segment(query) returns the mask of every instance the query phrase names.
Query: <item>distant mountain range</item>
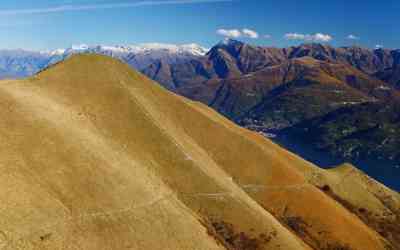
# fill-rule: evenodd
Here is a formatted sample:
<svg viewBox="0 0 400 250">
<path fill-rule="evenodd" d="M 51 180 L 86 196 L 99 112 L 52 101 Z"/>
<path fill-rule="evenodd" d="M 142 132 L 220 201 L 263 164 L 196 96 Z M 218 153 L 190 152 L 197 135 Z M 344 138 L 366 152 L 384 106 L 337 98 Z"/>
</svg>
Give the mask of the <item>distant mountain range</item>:
<svg viewBox="0 0 400 250">
<path fill-rule="evenodd" d="M 154 43 L 143 44 L 131 46 L 90 46 L 82 44 L 65 49 L 58 49 L 50 51 L 7 50 L 0 50 L 0 79 L 9 78 L 20 78 L 30 76 L 45 68 L 74 54 L 81 53 L 96 53 L 111 56 L 122 60 L 128 63 L 134 67 L 140 70 L 160 60 L 173 64 L 180 63 L 192 58 L 205 55 L 208 50 L 196 44 L 177 45 Z"/>
<path fill-rule="evenodd" d="M 47 52 L 5 51 L 0 53 L 0 78 L 28 76 L 44 68 L 73 54 L 85 52 L 104 54 L 118 58 L 132 66 L 170 90 L 189 98 L 206 104 L 237 123 L 273 139 L 282 145 L 309 160 L 324 166 L 335 165 L 345 161 L 349 161 L 387 185 L 399 190 L 398 176 L 400 176 L 400 125 L 400 50 L 377 49 L 373 50 L 357 47 L 349 47 L 335 48 L 327 45 L 309 44 L 286 48 L 273 48 L 254 46 L 234 40 L 224 40 L 209 50 L 195 44 L 178 46 L 174 45 L 152 44 L 128 47 L 88 46 L 75 46 L 69 49 Z"/>
</svg>

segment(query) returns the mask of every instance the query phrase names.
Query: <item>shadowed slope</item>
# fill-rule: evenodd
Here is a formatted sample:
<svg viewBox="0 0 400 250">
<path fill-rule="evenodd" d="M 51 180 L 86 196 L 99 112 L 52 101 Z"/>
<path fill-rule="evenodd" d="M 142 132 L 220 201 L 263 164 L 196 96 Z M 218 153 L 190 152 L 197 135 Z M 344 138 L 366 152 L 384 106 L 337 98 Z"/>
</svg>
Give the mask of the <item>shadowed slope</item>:
<svg viewBox="0 0 400 250">
<path fill-rule="evenodd" d="M 308 171 L 315 171 L 316 167 L 294 156 L 262 137 L 236 126 L 204 106 L 171 94 L 120 62 L 103 56 L 79 55 L 40 73 L 31 80 L 0 82 L 0 113 L 7 118 L 0 121 L 0 165 L 1 169 L 0 198 L 2 212 L 0 218 L 0 248 L 5 249 L 223 249 L 283 249 L 287 250 L 310 249 L 309 245 L 318 249 L 330 249 L 337 246 L 352 249 L 384 249 L 387 242 L 339 203 L 308 183 Z M 293 217 L 303 219 L 307 226 L 298 231 L 292 222 Z M 322 229 L 326 234 L 317 234 Z"/>
</svg>

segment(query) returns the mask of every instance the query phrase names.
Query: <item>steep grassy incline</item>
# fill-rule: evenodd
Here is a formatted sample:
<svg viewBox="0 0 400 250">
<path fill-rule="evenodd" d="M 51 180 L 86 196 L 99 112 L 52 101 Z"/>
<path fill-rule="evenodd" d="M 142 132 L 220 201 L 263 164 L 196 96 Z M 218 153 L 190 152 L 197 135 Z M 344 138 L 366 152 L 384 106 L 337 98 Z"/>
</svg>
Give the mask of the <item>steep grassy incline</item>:
<svg viewBox="0 0 400 250">
<path fill-rule="evenodd" d="M 307 249 L 385 249 L 390 243 L 329 194 L 314 186 L 310 173 L 320 171 L 317 167 L 291 154 L 258 135 L 238 127 L 204 106 L 173 95 L 118 61 L 103 56 L 79 55 L 42 72 L 33 78 L 21 81 L 6 81 L 0 83 L 0 126 L 0 250 L 18 249 L 172 249 L 233 249 L 237 250 L 274 249 L 292 250 Z"/>
</svg>

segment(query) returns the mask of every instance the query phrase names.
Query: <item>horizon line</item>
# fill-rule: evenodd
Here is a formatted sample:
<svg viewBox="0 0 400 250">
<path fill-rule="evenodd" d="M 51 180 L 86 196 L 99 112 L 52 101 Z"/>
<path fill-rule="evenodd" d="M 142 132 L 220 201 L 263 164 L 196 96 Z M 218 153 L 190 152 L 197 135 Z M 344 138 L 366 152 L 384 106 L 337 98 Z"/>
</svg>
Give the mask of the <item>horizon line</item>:
<svg viewBox="0 0 400 250">
<path fill-rule="evenodd" d="M 76 44 L 72 44 L 69 46 L 64 47 L 60 47 L 53 49 L 43 49 L 21 48 L 1 48 L 0 46 L 0 51 L 21 51 L 25 52 L 48 53 L 58 50 L 66 49 L 65 50 L 84 45 L 92 48 L 97 46 L 110 47 L 116 47 L 120 46 L 125 47 L 132 47 L 137 46 L 137 47 L 149 45 L 154 44 L 169 46 L 181 46 L 195 44 L 207 50 L 211 50 L 213 47 L 218 45 L 222 40 L 216 43 L 210 47 L 201 45 L 201 44 L 195 42 L 189 43 L 169 43 L 153 42 L 149 42 L 133 44 L 111 44 L 113 45 L 98 43 L 88 44 L 84 43 Z M 374 47 L 358 45 L 337 45 L 337 46 L 325 43 L 312 42 L 308 43 L 301 43 L 294 45 L 283 46 L 269 45 L 270 46 L 262 45 L 257 45 L 252 43 L 240 41 L 241 40 L 229 39 L 236 41 L 246 44 L 254 46 L 258 46 L 268 48 L 280 48 L 280 49 L 292 47 L 296 47 L 304 45 L 318 44 L 323 45 L 327 45 L 334 48 L 349 48 L 354 47 L 363 48 L 371 50 L 376 50 L 380 49 L 387 50 L 400 50 L 399 48 L 394 48 Z"/>
</svg>

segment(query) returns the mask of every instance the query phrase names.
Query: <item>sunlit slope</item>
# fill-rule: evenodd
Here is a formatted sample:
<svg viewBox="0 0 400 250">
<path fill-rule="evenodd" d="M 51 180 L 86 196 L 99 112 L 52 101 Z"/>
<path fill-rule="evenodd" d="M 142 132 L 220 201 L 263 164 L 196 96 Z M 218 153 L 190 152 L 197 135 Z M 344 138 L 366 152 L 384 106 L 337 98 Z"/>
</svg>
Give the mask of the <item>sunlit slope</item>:
<svg viewBox="0 0 400 250">
<path fill-rule="evenodd" d="M 378 232 L 390 242 L 398 250 L 400 246 L 400 195 L 374 180 L 350 164 L 344 164 L 335 168 L 328 170 L 324 170 L 315 168 L 307 174 L 310 182 L 321 188 L 322 191 L 336 200 L 349 210 L 355 214 L 371 228 Z"/>
<path fill-rule="evenodd" d="M 274 217 L 264 210 L 234 183 L 226 173 L 192 140 L 177 128 L 169 130 L 170 118 L 161 113 L 155 114 L 155 108 L 143 103 L 143 99 L 159 95 L 185 106 L 184 102 L 161 90 L 143 77 L 131 71 L 129 67 L 111 59 L 97 56 L 76 56 L 30 80 L 15 82 L 2 82 L 0 89 L 2 118 L 0 127 L 1 141 L 1 178 L 0 199 L 2 212 L 0 222 L 3 249 L 211 249 L 222 249 L 225 242 L 212 233 L 211 222 L 227 228 L 234 223 L 234 234 L 245 233 L 229 245 L 257 244 L 262 249 L 309 249 L 304 243 L 281 225 Z"/>
<path fill-rule="evenodd" d="M 173 95 L 118 61 L 101 56 L 79 54 L 27 80 L 0 82 L 0 127 L 0 248 L 5 249 L 230 249 L 335 249 L 342 246 L 351 249 L 384 249 L 388 242 L 344 206 L 314 186 L 311 176 L 318 168 L 284 150 L 260 136 L 236 126 L 204 106 Z"/>
<path fill-rule="evenodd" d="M 306 242 L 316 249 L 383 249 L 392 247 L 388 241 L 384 240 L 357 218 L 354 213 L 335 199 L 330 199 L 331 195 L 320 190 L 322 186 L 316 180 L 323 179 L 321 173 L 328 174 L 323 170 L 286 151 L 260 136 L 254 133 L 232 125 L 221 117 L 212 116 L 217 122 L 207 129 L 219 135 L 207 139 L 199 133 L 196 137 L 193 129 L 191 135 L 206 147 L 211 148 L 215 160 L 240 184 L 243 189 L 261 205 Z M 353 199 L 363 191 L 367 197 L 370 190 L 364 186 L 359 186 L 356 193 L 349 187 L 349 196 L 354 195 Z M 236 136 L 247 138 L 240 143 L 232 144 Z M 199 109 L 211 115 L 211 111 L 199 105 Z M 305 180 L 294 178 L 300 172 Z M 216 130 L 219 126 L 230 129 L 231 134 L 224 129 Z M 361 200 L 359 204 L 367 204 L 369 200 Z M 208 127 L 204 124 L 196 124 L 200 127 Z M 367 176 L 359 175 L 360 181 Z M 224 155 L 217 153 L 223 151 Z M 396 209 L 400 207 L 396 204 Z"/>
</svg>

